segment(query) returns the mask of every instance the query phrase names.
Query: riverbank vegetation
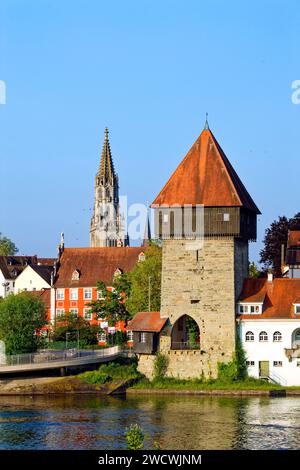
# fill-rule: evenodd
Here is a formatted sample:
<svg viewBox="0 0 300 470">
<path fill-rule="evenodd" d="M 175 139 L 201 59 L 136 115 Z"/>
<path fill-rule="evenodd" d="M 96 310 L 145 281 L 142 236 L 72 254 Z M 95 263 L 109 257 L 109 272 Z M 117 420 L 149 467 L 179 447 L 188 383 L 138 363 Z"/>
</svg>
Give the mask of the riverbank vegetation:
<svg viewBox="0 0 300 470">
<path fill-rule="evenodd" d="M 129 363 L 124 363 L 122 361 L 118 362 L 113 362 L 106 364 L 101 365 L 98 370 L 81 373 L 78 377 L 85 382 L 91 384 L 104 384 L 115 381 L 129 381 L 138 380 L 144 377 L 137 370 L 136 362 Z"/>
</svg>

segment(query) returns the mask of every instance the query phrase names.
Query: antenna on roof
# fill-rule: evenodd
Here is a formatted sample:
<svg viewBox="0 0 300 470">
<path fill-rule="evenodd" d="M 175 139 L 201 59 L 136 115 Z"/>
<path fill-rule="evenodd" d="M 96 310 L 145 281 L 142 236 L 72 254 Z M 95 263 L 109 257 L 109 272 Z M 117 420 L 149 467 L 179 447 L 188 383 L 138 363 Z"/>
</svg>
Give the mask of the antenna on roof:
<svg viewBox="0 0 300 470">
<path fill-rule="evenodd" d="M 204 130 L 209 130 L 208 118 L 208 114 L 206 111 L 206 119 L 205 123 Z"/>
</svg>

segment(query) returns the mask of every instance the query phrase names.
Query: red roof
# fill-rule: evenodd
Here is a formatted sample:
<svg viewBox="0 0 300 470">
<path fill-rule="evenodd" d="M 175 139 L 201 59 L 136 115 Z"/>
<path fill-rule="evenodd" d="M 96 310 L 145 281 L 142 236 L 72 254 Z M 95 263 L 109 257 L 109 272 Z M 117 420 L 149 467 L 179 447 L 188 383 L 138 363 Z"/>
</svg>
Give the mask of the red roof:
<svg viewBox="0 0 300 470">
<path fill-rule="evenodd" d="M 152 207 L 156 205 L 191 204 L 191 205 L 202 204 L 205 206 L 220 207 L 244 207 L 258 214 L 260 212 L 243 184 L 210 130 L 204 129 L 200 135 L 161 191 L 152 204 Z"/>
<path fill-rule="evenodd" d="M 130 322 L 128 323 L 127 330 L 131 331 L 160 332 L 164 326 L 168 318 L 160 318 L 160 312 L 138 312 Z"/>
<path fill-rule="evenodd" d="M 263 309 L 263 313 L 254 315 L 239 315 L 240 318 L 250 319 L 273 318 L 299 318 L 299 315 L 294 315 L 294 308 L 293 304 L 299 300 L 300 294 L 300 279 L 292 278 L 276 278 L 270 283 L 266 278 L 260 279 L 251 279 L 253 278 L 244 280 L 243 289 L 239 299 L 240 302 L 247 302 L 252 303 L 259 302 L 264 298 Z"/>
<path fill-rule="evenodd" d="M 91 287 L 96 286 L 98 281 L 102 281 L 107 284 L 112 281 L 116 270 L 119 269 L 123 272 L 128 272 L 132 270 L 138 261 L 138 257 L 141 252 L 145 251 L 145 247 L 97 247 L 95 248 L 65 248 L 60 259 L 60 263 L 57 274 L 55 283 L 55 287 Z M 79 271 L 79 280 L 72 280 L 72 275 L 75 270 Z"/>
</svg>

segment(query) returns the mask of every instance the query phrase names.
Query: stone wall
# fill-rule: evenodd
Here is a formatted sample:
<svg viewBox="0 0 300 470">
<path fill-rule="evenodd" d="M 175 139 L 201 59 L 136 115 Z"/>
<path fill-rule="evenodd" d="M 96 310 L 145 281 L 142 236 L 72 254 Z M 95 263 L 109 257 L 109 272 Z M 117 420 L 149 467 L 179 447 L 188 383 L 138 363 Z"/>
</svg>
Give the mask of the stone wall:
<svg viewBox="0 0 300 470">
<path fill-rule="evenodd" d="M 217 377 L 217 362 L 227 362 L 231 360 L 235 349 L 235 335 L 236 327 L 235 320 L 236 300 L 248 271 L 248 246 L 247 242 L 238 241 L 233 238 L 205 239 L 202 249 L 196 250 L 198 241 L 170 240 L 164 241 L 163 248 L 162 283 L 162 295 L 161 316 L 169 318 L 170 324 L 169 333 L 160 337 L 160 351 L 169 356 L 169 365 L 167 375 L 181 378 L 200 377 L 202 373 L 207 377 Z M 175 323 L 182 315 L 189 315 L 196 321 L 200 329 L 201 349 L 193 351 L 171 351 L 171 343 L 170 332 Z M 151 359 L 141 357 L 141 367 L 149 371 Z"/>
</svg>

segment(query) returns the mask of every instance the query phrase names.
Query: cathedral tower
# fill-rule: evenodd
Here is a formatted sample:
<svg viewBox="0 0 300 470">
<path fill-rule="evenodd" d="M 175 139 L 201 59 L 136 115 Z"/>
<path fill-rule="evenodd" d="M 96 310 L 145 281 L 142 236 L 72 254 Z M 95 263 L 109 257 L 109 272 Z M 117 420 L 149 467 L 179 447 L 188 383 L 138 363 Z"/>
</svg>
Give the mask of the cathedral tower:
<svg viewBox="0 0 300 470">
<path fill-rule="evenodd" d="M 90 227 L 90 247 L 119 247 L 128 245 L 128 239 L 125 233 L 119 206 L 119 192 L 118 177 L 115 171 L 111 153 L 110 145 L 108 137 L 108 129 L 105 127 L 104 140 L 99 168 L 95 178 L 94 207 Z"/>
</svg>

